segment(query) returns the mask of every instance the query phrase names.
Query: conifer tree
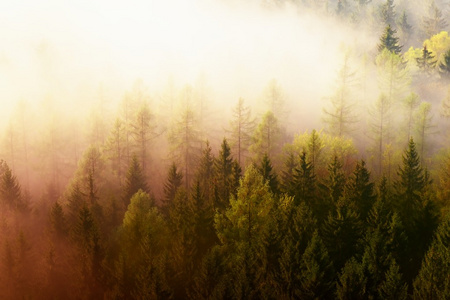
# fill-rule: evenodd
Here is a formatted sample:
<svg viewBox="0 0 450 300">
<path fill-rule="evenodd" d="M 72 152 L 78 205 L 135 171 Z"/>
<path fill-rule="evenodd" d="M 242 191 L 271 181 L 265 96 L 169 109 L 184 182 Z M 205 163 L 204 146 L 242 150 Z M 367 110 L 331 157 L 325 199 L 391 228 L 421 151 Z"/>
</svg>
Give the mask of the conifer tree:
<svg viewBox="0 0 450 300">
<path fill-rule="evenodd" d="M 231 195 L 233 182 L 233 160 L 231 156 L 231 152 L 230 148 L 226 139 L 224 138 L 218 155 L 214 161 L 214 166 L 215 180 L 217 192 L 217 197 L 215 207 L 222 210 L 228 207 L 230 195 Z"/>
<path fill-rule="evenodd" d="M 442 78 L 447 80 L 450 79 L 450 49 L 444 54 L 443 59 L 438 66 L 438 70 L 441 77 Z"/>
<path fill-rule="evenodd" d="M 60 238 L 64 237 L 67 233 L 67 225 L 65 216 L 61 205 L 56 201 L 51 208 L 50 215 L 50 223 L 52 232 L 54 233 L 56 237 Z"/>
<path fill-rule="evenodd" d="M 263 177 L 264 181 L 265 182 L 269 185 L 271 193 L 275 194 L 275 195 L 279 193 L 278 186 L 278 182 L 277 175 L 273 172 L 273 168 L 270 160 L 267 155 L 264 155 L 262 160 L 260 166 L 258 166 L 258 170 Z"/>
<path fill-rule="evenodd" d="M 310 138 L 308 142 L 308 153 L 312 168 L 312 174 L 315 175 L 318 168 L 320 155 L 324 146 L 322 139 L 321 139 L 319 134 L 314 128 L 311 133 Z"/>
<path fill-rule="evenodd" d="M 419 106 L 420 100 L 419 101 L 419 96 L 413 92 L 411 94 L 404 99 L 403 103 L 406 109 L 406 119 L 405 117 L 406 123 L 406 135 L 408 139 L 408 143 L 412 135 L 414 127 L 414 115 L 415 109 Z"/>
<path fill-rule="evenodd" d="M 105 146 L 105 150 L 107 154 L 107 158 L 111 161 L 111 167 L 117 178 L 118 182 L 120 186 L 123 184 L 126 165 L 126 131 L 125 124 L 118 118 L 115 122 L 107 140 Z"/>
<path fill-rule="evenodd" d="M 284 193 L 289 195 L 290 196 L 294 196 L 295 192 L 294 173 L 297 166 L 297 163 L 295 159 L 294 153 L 293 151 L 289 151 L 286 155 L 286 157 L 284 161 L 284 167 L 282 171 L 281 170 L 281 175 L 280 190 Z"/>
<path fill-rule="evenodd" d="M 301 299 L 324 299 L 332 296 L 334 281 L 334 270 L 326 248 L 316 230 L 302 257 L 302 263 L 300 271 L 301 283 L 295 296 Z"/>
<path fill-rule="evenodd" d="M 385 29 L 381 37 L 380 38 L 380 42 L 378 45 L 378 52 L 381 53 L 385 49 L 386 49 L 390 52 L 397 54 L 397 55 L 401 53 L 402 49 L 402 47 L 399 43 L 399 39 L 396 35 L 396 30 L 392 28 L 390 24 L 388 24 Z M 388 0 L 388 2 L 393 2 L 389 0 Z"/>
<path fill-rule="evenodd" d="M 358 299 L 362 300 L 367 298 L 366 291 L 367 279 L 363 265 L 357 262 L 355 258 L 352 258 L 347 262 L 339 275 L 338 280 L 336 286 L 336 295 L 337 299 L 341 300 L 352 299 Z"/>
<path fill-rule="evenodd" d="M 397 23 L 398 28 L 401 41 L 402 40 L 402 45 L 407 45 L 410 39 L 412 32 L 412 25 L 410 25 L 408 21 L 408 17 L 405 10 L 403 12 L 399 19 Z"/>
<path fill-rule="evenodd" d="M 393 300 L 406 300 L 408 297 L 408 288 L 407 284 L 403 282 L 401 274 L 399 271 L 399 266 L 393 261 L 392 261 L 388 270 L 386 271 L 384 280 L 379 287 L 378 292 L 380 299 Z"/>
<path fill-rule="evenodd" d="M 154 117 L 152 115 L 149 108 L 148 103 L 143 103 L 136 113 L 134 120 L 130 123 L 131 127 L 131 133 L 133 137 L 135 143 L 136 153 L 138 153 L 143 173 L 147 175 L 147 166 L 149 159 L 149 155 L 148 150 L 150 141 L 157 135 L 156 131 L 156 126 L 153 122 Z"/>
<path fill-rule="evenodd" d="M 281 152 L 281 148 L 282 136 L 278 121 L 273 112 L 269 111 L 263 115 L 262 121 L 258 125 L 255 131 L 253 138 L 253 145 L 251 146 L 251 150 L 254 154 L 254 161 L 261 161 L 264 155 L 268 154 L 267 155 L 271 161 L 275 161 L 277 157 L 276 156 Z"/>
<path fill-rule="evenodd" d="M 237 160 L 240 165 L 244 163 L 248 149 L 251 144 L 253 131 L 255 126 L 255 123 L 251 116 L 251 109 L 245 105 L 244 100 L 245 99 L 239 98 L 238 103 L 233 109 L 233 119 L 230 123 L 230 135 L 231 133 L 230 140 L 231 146 L 235 153 L 237 158 Z"/>
<path fill-rule="evenodd" d="M 10 208 L 21 211 L 27 211 L 28 207 L 27 203 L 23 201 L 20 184 L 18 183 L 17 178 L 13 175 L 11 170 L 6 163 L 3 165 L 4 169 L 1 176 L 0 187 L 0 195 L 2 202 L 9 206 Z"/>
<path fill-rule="evenodd" d="M 356 211 L 359 215 L 362 221 L 365 222 L 369 212 L 373 205 L 375 201 L 374 187 L 374 183 L 370 182 L 370 173 L 367 169 L 364 160 L 357 163 L 355 170 L 347 182 L 345 187 L 344 196 L 350 203 L 351 206 L 355 208 Z"/>
<path fill-rule="evenodd" d="M 145 192 L 149 191 L 146 181 L 145 176 L 139 163 L 137 156 L 133 154 L 127 174 L 123 194 L 123 201 L 126 208 L 130 202 L 131 197 L 138 191 L 141 189 Z"/>
<path fill-rule="evenodd" d="M 395 26 L 395 22 L 396 16 L 395 9 L 394 0 L 387 0 L 386 3 L 382 4 L 380 8 L 380 16 L 385 25 L 390 26 Z"/>
<path fill-rule="evenodd" d="M 350 134 L 354 129 L 354 124 L 356 123 L 357 117 L 355 114 L 355 105 L 352 87 L 353 88 L 355 84 L 355 72 L 351 69 L 350 62 L 350 54 L 346 52 L 342 66 L 339 71 L 337 77 L 337 87 L 335 93 L 330 98 L 330 103 L 329 107 L 323 109 L 324 115 L 323 119 L 327 126 L 328 132 L 334 136 L 341 137 Z"/>
<path fill-rule="evenodd" d="M 373 151 L 376 153 L 377 159 L 378 174 L 383 174 L 383 164 L 382 164 L 384 149 L 385 145 L 389 143 L 390 137 L 389 126 L 391 119 L 391 112 L 392 104 L 387 95 L 381 94 L 376 103 L 374 108 L 371 113 L 373 120 L 371 125 L 374 136 L 374 147 Z"/>
<path fill-rule="evenodd" d="M 435 34 L 439 33 L 447 27 L 447 23 L 445 19 L 442 14 L 442 11 L 439 9 L 434 0 L 432 0 L 428 9 L 428 13 L 427 15 L 423 17 L 423 25 L 422 25 L 424 37 L 429 38 Z"/>
<path fill-rule="evenodd" d="M 450 268 L 450 215 L 447 214 L 438 228 L 430 248 L 428 250 L 423 260 L 420 271 L 414 282 L 414 299 L 447 299 L 450 295 L 450 279 L 448 275 L 448 271 Z"/>
<path fill-rule="evenodd" d="M 428 50 L 426 45 L 424 45 L 422 52 L 422 56 L 418 57 L 416 60 L 418 66 L 421 71 L 424 72 L 429 75 L 433 71 L 435 67 L 437 62 L 434 55 Z"/>
<path fill-rule="evenodd" d="M 172 164 L 169 169 L 167 177 L 167 180 L 164 185 L 164 200 L 165 206 L 169 206 L 173 204 L 172 203 L 179 188 L 181 188 L 183 175 L 182 174 L 178 172 L 177 167 L 175 163 L 172 163 Z"/>
<path fill-rule="evenodd" d="M 306 154 L 304 151 L 300 156 L 300 163 L 298 167 L 294 169 L 294 189 L 295 203 L 298 204 L 303 201 L 311 208 L 316 215 L 320 212 L 321 208 L 315 200 L 316 187 L 316 183 L 315 176 L 312 170 L 312 164 L 306 161 Z"/>
</svg>

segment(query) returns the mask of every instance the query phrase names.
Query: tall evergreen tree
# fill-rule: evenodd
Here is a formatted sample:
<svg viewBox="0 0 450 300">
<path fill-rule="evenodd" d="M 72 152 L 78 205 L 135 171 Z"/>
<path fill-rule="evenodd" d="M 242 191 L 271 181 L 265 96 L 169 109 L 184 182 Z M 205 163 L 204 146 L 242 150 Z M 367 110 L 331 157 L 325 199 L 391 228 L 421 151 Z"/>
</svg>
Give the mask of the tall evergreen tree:
<svg viewBox="0 0 450 300">
<path fill-rule="evenodd" d="M 3 172 L 1 176 L 0 187 L 0 195 L 2 202 L 9 206 L 10 208 L 15 209 L 21 211 L 27 211 L 28 207 L 27 203 L 23 199 L 21 189 L 21 187 L 15 175 L 13 175 L 11 170 L 6 163 L 3 166 Z"/>
<path fill-rule="evenodd" d="M 380 38 L 380 42 L 378 45 L 378 52 L 380 53 L 385 49 L 386 49 L 391 52 L 397 54 L 397 55 L 401 53 L 402 49 L 402 47 L 399 43 L 399 39 L 396 35 L 396 30 L 392 28 L 390 24 L 388 24 Z"/>
<path fill-rule="evenodd" d="M 279 193 L 278 184 L 278 179 L 276 174 L 274 173 L 272 165 L 267 155 L 264 155 L 260 165 L 258 166 L 258 170 L 263 177 L 264 181 L 265 182 L 269 185 L 270 189 L 271 192 L 275 194 L 275 195 Z"/>
<path fill-rule="evenodd" d="M 447 23 L 445 19 L 442 14 L 442 11 L 439 9 L 434 0 L 432 0 L 428 9 L 428 13 L 427 15 L 423 17 L 423 24 L 422 26 L 423 34 L 425 38 L 429 38 L 445 29 L 447 27 Z"/>
<path fill-rule="evenodd" d="M 416 58 L 417 64 L 420 70 L 426 73 L 427 74 L 431 74 L 435 67 L 437 62 L 433 54 L 428 50 L 426 45 L 424 45 L 422 52 L 422 56 Z"/>
<path fill-rule="evenodd" d="M 315 176 L 313 173 L 312 164 L 306 161 L 306 154 L 304 151 L 300 156 L 300 163 L 298 167 L 294 169 L 294 188 L 295 203 L 299 204 L 300 201 L 304 201 L 313 211 L 316 215 L 320 213 L 321 208 L 315 200 L 316 184 Z"/>
<path fill-rule="evenodd" d="M 251 147 L 251 150 L 254 154 L 254 161 L 261 161 L 264 155 L 268 154 L 267 155 L 272 162 L 276 161 L 277 156 L 281 151 L 282 133 L 278 121 L 273 112 L 269 111 L 263 115 L 263 117 L 261 121 L 257 127 L 254 133 L 253 139 L 254 143 Z"/>
<path fill-rule="evenodd" d="M 446 80 L 450 79 L 450 49 L 444 54 L 443 59 L 443 60 L 438 66 L 438 70 L 441 77 L 441 78 L 448 79 Z"/>
<path fill-rule="evenodd" d="M 231 133 L 230 141 L 232 148 L 236 154 L 237 158 L 239 164 L 243 164 L 245 160 L 248 149 L 251 144 L 253 131 L 255 126 L 255 123 L 251 116 L 251 109 L 244 104 L 244 99 L 239 98 L 238 104 L 233 108 L 233 119 L 230 123 L 230 135 Z"/>
<path fill-rule="evenodd" d="M 224 139 L 222 143 L 221 148 L 217 157 L 215 158 L 214 163 L 215 181 L 217 193 L 217 197 L 215 207 L 222 210 L 228 207 L 229 203 L 229 199 L 232 191 L 233 175 L 233 160 L 231 156 L 231 152 L 230 148 L 226 139 Z"/>
<path fill-rule="evenodd" d="M 133 154 L 127 174 L 124 188 L 123 193 L 123 201 L 126 208 L 130 202 L 130 200 L 135 193 L 141 189 L 145 192 L 150 192 L 147 184 L 146 179 L 138 160 L 137 156 Z"/>
<path fill-rule="evenodd" d="M 166 207 L 172 206 L 171 205 L 174 200 L 178 190 L 181 187 L 183 175 L 177 170 L 177 166 L 174 162 L 170 167 L 168 172 L 167 179 L 164 185 L 164 203 Z"/>
</svg>

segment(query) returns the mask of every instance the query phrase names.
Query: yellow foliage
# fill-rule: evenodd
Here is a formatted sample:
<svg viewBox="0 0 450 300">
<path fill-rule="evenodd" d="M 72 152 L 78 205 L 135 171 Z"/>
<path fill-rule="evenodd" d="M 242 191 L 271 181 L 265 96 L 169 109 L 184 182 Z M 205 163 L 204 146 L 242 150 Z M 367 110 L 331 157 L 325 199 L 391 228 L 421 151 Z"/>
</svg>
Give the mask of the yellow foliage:
<svg viewBox="0 0 450 300">
<path fill-rule="evenodd" d="M 443 31 L 439 33 L 424 41 L 424 45 L 426 45 L 428 50 L 431 51 L 433 56 L 437 59 L 438 63 L 442 62 L 445 52 L 449 50 L 450 48 L 450 38 L 447 31 Z"/>
</svg>

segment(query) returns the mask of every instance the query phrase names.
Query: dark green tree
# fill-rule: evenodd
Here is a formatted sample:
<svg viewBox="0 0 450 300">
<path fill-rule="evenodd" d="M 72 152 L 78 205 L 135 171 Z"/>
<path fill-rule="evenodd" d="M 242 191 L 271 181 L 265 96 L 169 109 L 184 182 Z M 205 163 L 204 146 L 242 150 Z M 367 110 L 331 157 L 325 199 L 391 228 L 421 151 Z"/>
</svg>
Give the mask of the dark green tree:
<svg viewBox="0 0 450 300">
<path fill-rule="evenodd" d="M 444 54 L 443 61 L 439 64 L 438 68 L 439 66 L 438 70 L 441 77 L 442 78 L 446 79 L 450 79 L 450 49 Z"/>
<path fill-rule="evenodd" d="M 228 207 L 229 203 L 229 199 L 232 191 L 233 181 L 233 160 L 231 156 L 231 152 L 230 148 L 226 139 L 224 138 L 218 155 L 214 161 L 214 167 L 215 179 L 217 198 L 215 202 L 215 207 L 219 209 L 223 210 Z"/>
<path fill-rule="evenodd" d="M 399 266 L 393 261 L 392 261 L 388 270 L 386 271 L 384 280 L 379 287 L 378 294 L 380 299 L 393 300 L 406 300 L 408 297 L 408 285 L 403 282 L 401 273 L 399 271 Z"/>
<path fill-rule="evenodd" d="M 130 164 L 126 177 L 124 189 L 123 194 L 123 202 L 126 208 L 130 202 L 130 200 L 135 193 L 141 189 L 146 192 L 150 192 L 147 184 L 146 179 L 138 160 L 137 156 L 133 154 Z"/>
<path fill-rule="evenodd" d="M 449 275 L 450 265 L 450 213 L 446 216 L 438 228 L 430 248 L 428 250 L 423 260 L 420 271 L 414 282 L 414 299 L 448 299 L 450 295 L 450 279 Z"/>
<path fill-rule="evenodd" d="M 174 200 L 174 199 L 179 188 L 181 188 L 183 175 L 179 172 L 175 163 L 173 162 L 169 169 L 166 182 L 165 181 L 164 188 L 164 202 L 165 206 L 170 206 Z"/>
<path fill-rule="evenodd" d="M 386 49 L 396 54 L 400 54 L 402 50 L 402 46 L 399 45 L 399 39 L 396 35 L 396 30 L 391 28 L 391 25 L 387 25 L 387 26 L 384 31 L 380 38 L 380 42 L 378 45 L 378 52 L 380 53 L 385 49 Z"/>
<path fill-rule="evenodd" d="M 264 180 L 269 186 L 271 192 L 275 194 L 275 195 L 279 193 L 278 184 L 278 179 L 276 174 L 273 170 L 273 168 L 271 162 L 269 158 L 266 153 L 266 155 L 264 155 L 260 165 L 257 167 Z"/>
<path fill-rule="evenodd" d="M 416 59 L 419 69 L 427 74 L 429 74 L 433 71 L 435 67 L 437 62 L 433 54 L 428 50 L 426 45 L 424 45 L 422 52 L 422 56 L 417 58 Z"/>
<path fill-rule="evenodd" d="M 290 196 L 294 196 L 295 192 L 294 173 L 297 166 L 297 163 L 295 157 L 294 151 L 289 151 L 286 155 L 284 162 L 284 167 L 282 171 L 281 172 L 281 177 L 280 188 L 281 192 L 288 194 Z"/>
<path fill-rule="evenodd" d="M 366 289 L 367 283 L 367 278 L 365 274 L 364 266 L 360 263 L 357 262 L 355 258 L 351 258 L 345 265 L 340 274 L 336 286 L 336 298 L 340 300 L 354 299 L 355 300 L 362 300 L 367 299 Z"/>
<path fill-rule="evenodd" d="M 360 160 L 362 161 L 357 163 L 355 170 L 347 181 L 344 192 L 344 197 L 349 201 L 351 205 L 359 215 L 362 221 L 365 222 L 369 212 L 373 205 L 375 201 L 376 197 L 374 191 L 374 183 L 370 181 L 370 173 L 367 169 L 364 160 Z"/>
<path fill-rule="evenodd" d="M 320 214 L 320 210 L 322 209 L 318 204 L 315 198 L 316 192 L 316 181 L 315 176 L 313 173 L 313 167 L 311 163 L 306 161 L 306 153 L 302 152 L 300 156 L 300 163 L 298 167 L 294 169 L 294 189 L 295 203 L 297 204 L 303 201 L 312 209 L 315 215 Z"/>
</svg>

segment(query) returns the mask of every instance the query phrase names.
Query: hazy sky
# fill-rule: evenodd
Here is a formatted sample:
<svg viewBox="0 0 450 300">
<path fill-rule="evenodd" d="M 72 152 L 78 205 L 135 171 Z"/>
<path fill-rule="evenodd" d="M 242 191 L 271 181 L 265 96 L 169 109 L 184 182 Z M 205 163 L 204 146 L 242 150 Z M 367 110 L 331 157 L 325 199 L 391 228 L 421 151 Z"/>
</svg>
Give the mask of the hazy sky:
<svg viewBox="0 0 450 300">
<path fill-rule="evenodd" d="M 274 10 L 262 7 L 257 0 L 242 5 L 242 1 L 184 1 L 178 0 L 136 1 L 1 1 L 0 6 L 0 34 L 2 41 L 0 48 L 0 98 L 3 116 L 19 98 L 36 103 L 49 96 L 66 107 L 79 107 L 81 103 L 88 103 L 95 99 L 98 86 L 102 84 L 110 97 L 118 100 L 137 78 L 142 78 L 151 91 L 161 90 L 171 74 L 179 85 L 194 83 L 201 73 L 205 75 L 216 101 L 235 103 L 239 97 L 249 98 L 250 102 L 260 95 L 263 88 L 271 78 L 276 78 L 287 92 L 292 101 L 298 101 L 298 108 L 303 109 L 312 103 L 316 105 L 331 84 L 341 60 L 339 46 L 343 43 L 352 45 L 368 42 L 357 38 L 356 32 L 344 30 L 330 21 L 311 16 L 299 16 L 294 8 Z"/>
</svg>

